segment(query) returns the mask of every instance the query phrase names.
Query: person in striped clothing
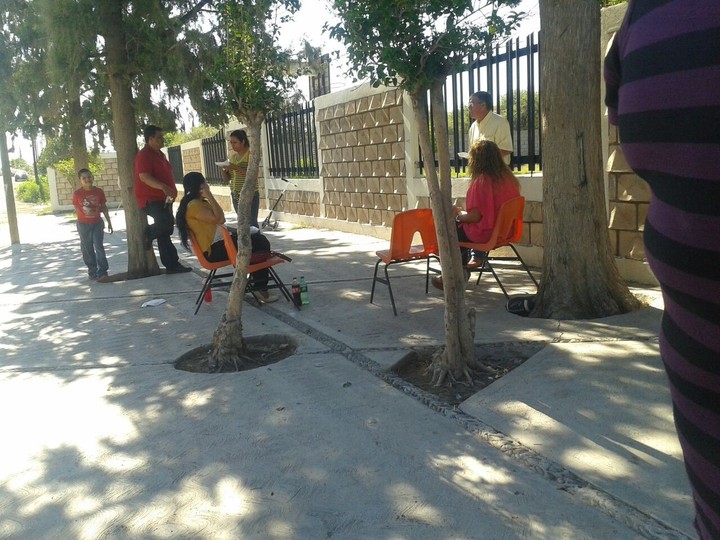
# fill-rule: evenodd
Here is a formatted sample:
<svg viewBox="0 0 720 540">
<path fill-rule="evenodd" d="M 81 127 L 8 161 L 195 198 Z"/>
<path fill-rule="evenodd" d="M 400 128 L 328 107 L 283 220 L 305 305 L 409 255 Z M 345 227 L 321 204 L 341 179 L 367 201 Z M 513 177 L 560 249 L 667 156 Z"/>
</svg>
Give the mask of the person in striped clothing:
<svg viewBox="0 0 720 540">
<path fill-rule="evenodd" d="M 720 538 L 720 7 L 717 0 L 631 0 L 623 23 L 605 59 L 606 100 L 611 122 L 619 126 L 620 143 L 629 166 L 651 186 L 652 197 L 644 230 L 646 257 L 662 288 L 665 306 L 660 332 L 660 349 L 670 388 L 676 426 L 695 503 L 695 526 L 701 539 Z"/>
</svg>

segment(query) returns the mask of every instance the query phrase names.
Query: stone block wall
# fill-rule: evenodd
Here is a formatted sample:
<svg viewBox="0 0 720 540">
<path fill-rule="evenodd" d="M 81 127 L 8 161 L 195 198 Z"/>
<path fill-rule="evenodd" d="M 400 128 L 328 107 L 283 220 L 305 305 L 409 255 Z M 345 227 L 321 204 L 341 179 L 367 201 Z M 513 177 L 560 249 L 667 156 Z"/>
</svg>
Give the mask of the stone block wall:
<svg viewBox="0 0 720 540">
<path fill-rule="evenodd" d="M 405 132 L 403 122 L 403 94 L 396 89 L 387 89 L 381 92 L 362 96 L 316 111 L 321 168 L 320 175 L 323 181 L 322 214 L 326 218 L 362 224 L 391 226 L 394 216 L 399 212 L 408 209 L 405 162 Z"/>
<path fill-rule="evenodd" d="M 609 231 L 611 243 L 615 256 L 637 260 L 644 260 L 645 256 L 642 236 L 651 194 L 648 184 L 634 173 L 627 164 L 619 145 L 617 128 L 611 125 L 608 130 L 609 142 L 609 152 L 608 171 L 609 179 L 608 192 L 610 215 Z"/>
<path fill-rule="evenodd" d="M 195 145 L 188 147 L 183 146 L 181 151 L 182 155 L 183 169 L 183 174 L 186 174 L 190 172 L 200 172 L 204 174 L 202 160 L 202 150 L 200 146 Z M 182 183 L 182 179 L 176 178 L 176 182 Z"/>
<path fill-rule="evenodd" d="M 268 202 L 267 209 L 269 211 L 282 195 L 282 199 L 278 203 L 273 212 L 279 212 L 301 216 L 320 217 L 321 206 L 319 193 L 310 191 L 294 190 L 289 189 L 284 192 L 280 189 L 268 189 Z M 265 208 L 262 205 L 262 196 L 261 199 L 261 208 Z"/>
</svg>

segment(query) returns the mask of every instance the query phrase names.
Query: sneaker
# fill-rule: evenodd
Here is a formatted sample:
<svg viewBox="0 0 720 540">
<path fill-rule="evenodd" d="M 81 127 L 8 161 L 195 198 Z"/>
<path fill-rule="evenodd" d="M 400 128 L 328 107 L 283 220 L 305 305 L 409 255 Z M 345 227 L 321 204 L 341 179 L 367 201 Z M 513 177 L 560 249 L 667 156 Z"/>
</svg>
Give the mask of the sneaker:
<svg viewBox="0 0 720 540">
<path fill-rule="evenodd" d="M 483 262 L 479 259 L 473 258 L 471 258 L 468 263 L 463 267 L 466 269 L 475 269 L 481 266 Z"/>
<path fill-rule="evenodd" d="M 102 276 L 98 276 L 96 279 L 97 282 L 102 283 L 107 283 L 112 281 L 109 275 L 103 275 Z"/>
<path fill-rule="evenodd" d="M 178 265 L 172 268 L 167 268 L 166 271 L 167 274 L 177 274 L 191 272 L 193 268 L 185 266 L 179 263 L 178 264 Z"/>
<path fill-rule="evenodd" d="M 93 276 L 89 275 L 88 278 L 91 281 L 95 281 L 97 280 L 97 276 Z"/>
<path fill-rule="evenodd" d="M 440 277 L 431 277 L 431 284 L 436 288 L 442 291 L 444 288 L 442 279 L 441 275 Z"/>
<path fill-rule="evenodd" d="M 279 297 L 275 295 L 271 295 L 269 291 L 265 290 L 266 291 L 258 291 L 259 300 L 263 303 L 272 303 L 277 301 Z"/>
</svg>

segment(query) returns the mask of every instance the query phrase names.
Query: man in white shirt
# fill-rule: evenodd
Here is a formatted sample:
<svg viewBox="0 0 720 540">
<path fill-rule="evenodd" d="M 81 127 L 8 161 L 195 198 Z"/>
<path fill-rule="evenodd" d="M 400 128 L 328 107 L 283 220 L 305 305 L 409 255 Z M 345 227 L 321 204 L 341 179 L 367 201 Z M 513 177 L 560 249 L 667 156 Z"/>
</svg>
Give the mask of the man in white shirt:
<svg viewBox="0 0 720 540">
<path fill-rule="evenodd" d="M 477 140 L 489 140 L 496 143 L 499 148 L 505 162 L 509 166 L 513 147 L 509 122 L 503 117 L 492 111 L 492 97 L 488 92 L 480 91 L 471 95 L 469 103 L 470 115 L 474 121 L 469 128 L 468 151 Z M 465 268 L 476 268 L 481 265 L 481 258 L 471 249 L 470 259 Z"/>
<path fill-rule="evenodd" d="M 513 151 L 513 145 L 509 123 L 505 118 L 492 111 L 492 96 L 487 92 L 481 91 L 473 94 L 470 98 L 470 116 L 474 121 L 471 125 L 468 133 L 469 137 L 468 151 L 477 140 L 489 140 L 496 143 L 500 149 L 504 160 L 509 166 L 511 155 Z"/>
</svg>

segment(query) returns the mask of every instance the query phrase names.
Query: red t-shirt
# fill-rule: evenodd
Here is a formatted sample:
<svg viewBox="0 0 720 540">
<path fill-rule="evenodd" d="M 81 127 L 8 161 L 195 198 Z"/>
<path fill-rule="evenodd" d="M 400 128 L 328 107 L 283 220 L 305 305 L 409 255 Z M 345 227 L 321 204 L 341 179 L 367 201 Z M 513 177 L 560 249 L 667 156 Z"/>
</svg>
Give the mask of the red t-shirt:
<svg viewBox="0 0 720 540">
<path fill-rule="evenodd" d="M 140 180 L 140 173 L 145 173 L 149 174 L 159 181 L 171 187 L 173 199 L 177 196 L 177 191 L 173 175 L 172 167 L 164 153 L 155 151 L 146 144 L 136 155 L 134 165 L 134 191 L 138 204 L 139 208 L 145 208 L 148 202 L 157 201 L 165 201 L 166 195 L 162 190 L 153 188 L 149 186 Z"/>
<path fill-rule="evenodd" d="M 73 195 L 73 204 L 76 210 L 78 221 L 82 223 L 97 223 L 101 218 L 102 209 L 106 204 L 106 198 L 103 190 L 98 187 L 94 187 L 89 190 L 81 188 L 75 191 Z"/>
<path fill-rule="evenodd" d="M 476 223 L 463 223 L 462 226 L 468 238 L 475 243 L 483 243 L 490 239 L 500 207 L 509 200 L 520 196 L 519 188 L 515 183 L 505 179 L 497 186 L 493 185 L 491 179 L 481 175 L 472 182 L 466 194 L 466 208 L 468 212 L 476 207 L 482 216 L 480 221 Z"/>
</svg>

